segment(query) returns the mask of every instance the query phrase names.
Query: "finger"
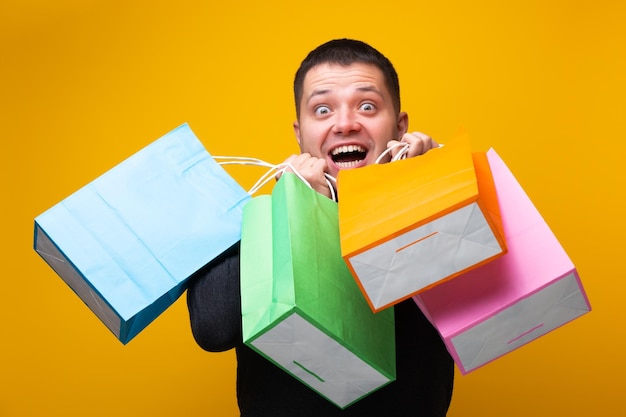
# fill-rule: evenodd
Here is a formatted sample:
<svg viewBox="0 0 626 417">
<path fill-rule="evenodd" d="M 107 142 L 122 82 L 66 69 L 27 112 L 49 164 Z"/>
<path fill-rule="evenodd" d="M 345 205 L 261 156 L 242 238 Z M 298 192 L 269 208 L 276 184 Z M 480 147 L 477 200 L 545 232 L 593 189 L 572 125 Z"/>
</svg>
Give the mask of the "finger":
<svg viewBox="0 0 626 417">
<path fill-rule="evenodd" d="M 430 136 L 420 132 L 411 132 L 413 133 L 408 133 L 403 136 L 402 141 L 409 143 L 409 150 L 407 156 L 411 157 L 421 155 L 432 149 L 439 146 Z"/>
<path fill-rule="evenodd" d="M 283 162 L 284 171 L 289 172 L 297 171 L 301 171 L 306 165 L 306 161 L 310 158 L 310 154 L 299 154 L 297 155 L 293 155 Z"/>
<path fill-rule="evenodd" d="M 412 133 L 413 135 L 421 140 L 424 145 L 424 152 L 434 148 L 439 147 L 439 145 L 433 138 L 426 134 L 418 131 Z"/>
<path fill-rule="evenodd" d="M 285 171 L 295 172 L 297 174 L 301 176 L 309 182 L 320 182 L 325 181 L 324 173 L 326 172 L 327 166 L 326 161 L 320 158 L 314 157 L 307 153 L 289 157 L 285 162 L 290 164 L 285 167 Z"/>
<path fill-rule="evenodd" d="M 319 158 L 315 158 L 314 164 L 311 168 L 311 184 L 314 190 L 323 195 L 329 198 L 332 198 L 332 194 L 330 188 L 331 186 L 326 179 L 325 174 L 327 167 L 326 161 Z"/>
<path fill-rule="evenodd" d="M 391 140 L 387 142 L 387 149 L 391 149 L 388 153 L 389 157 L 385 158 L 385 162 L 387 162 L 394 158 L 402 149 L 402 146 L 399 146 L 402 142 L 398 140 Z"/>
<path fill-rule="evenodd" d="M 315 158 L 315 160 L 312 166 L 312 170 L 319 173 L 323 178 L 326 171 L 327 167 L 326 161 L 323 159 L 319 158 Z"/>
<path fill-rule="evenodd" d="M 292 169 L 303 179 L 317 192 L 331 198 L 331 193 L 325 174 L 327 167 L 326 161 L 324 159 L 313 157 L 308 154 L 302 154 L 295 157 L 292 162 Z"/>
<path fill-rule="evenodd" d="M 293 154 L 287 158 L 283 161 L 282 166 L 285 167 L 285 171 L 291 171 L 290 166 L 293 166 L 294 162 L 298 156 L 299 155 Z M 282 176 L 283 170 L 281 169 L 282 170 L 278 170 L 277 174 L 275 176 L 276 180 L 277 180 Z"/>
<path fill-rule="evenodd" d="M 408 133 L 402 136 L 401 142 L 408 144 L 408 150 L 406 151 L 407 157 L 412 157 L 423 154 L 424 143 L 423 143 L 426 139 L 417 135 L 414 133 Z"/>
</svg>

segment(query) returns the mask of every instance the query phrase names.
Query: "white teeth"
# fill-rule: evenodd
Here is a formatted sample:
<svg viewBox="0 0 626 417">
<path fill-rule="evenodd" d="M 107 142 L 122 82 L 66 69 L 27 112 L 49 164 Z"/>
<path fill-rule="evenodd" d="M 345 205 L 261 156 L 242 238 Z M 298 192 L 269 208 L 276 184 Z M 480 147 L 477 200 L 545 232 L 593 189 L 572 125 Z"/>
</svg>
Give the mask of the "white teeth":
<svg viewBox="0 0 626 417">
<path fill-rule="evenodd" d="M 331 154 L 334 156 L 342 153 L 355 152 L 366 152 L 366 150 L 362 147 L 358 145 L 344 145 L 336 148 L 332 150 Z"/>
<path fill-rule="evenodd" d="M 347 169 L 355 167 L 360 161 L 349 161 L 345 162 L 336 162 L 336 165 L 341 168 L 343 169 Z"/>
</svg>

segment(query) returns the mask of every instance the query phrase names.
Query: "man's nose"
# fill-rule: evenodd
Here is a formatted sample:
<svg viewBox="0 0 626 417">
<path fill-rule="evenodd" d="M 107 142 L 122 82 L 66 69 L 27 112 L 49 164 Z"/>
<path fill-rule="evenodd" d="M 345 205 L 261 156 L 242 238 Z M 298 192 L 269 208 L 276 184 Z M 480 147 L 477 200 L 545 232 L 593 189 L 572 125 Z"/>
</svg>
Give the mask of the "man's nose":
<svg viewBox="0 0 626 417">
<path fill-rule="evenodd" d="M 353 112 L 349 110 L 345 109 L 346 110 L 337 111 L 336 116 L 335 123 L 333 127 L 333 132 L 337 134 L 346 135 L 360 130 L 361 126 L 358 120 L 358 116 Z"/>
</svg>

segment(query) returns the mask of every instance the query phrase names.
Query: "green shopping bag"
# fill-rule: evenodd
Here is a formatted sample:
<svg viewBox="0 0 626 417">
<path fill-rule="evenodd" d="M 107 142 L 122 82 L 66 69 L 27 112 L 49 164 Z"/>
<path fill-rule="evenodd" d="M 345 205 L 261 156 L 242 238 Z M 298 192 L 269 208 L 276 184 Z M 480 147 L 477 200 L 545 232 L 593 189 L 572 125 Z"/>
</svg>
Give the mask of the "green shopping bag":
<svg viewBox="0 0 626 417">
<path fill-rule="evenodd" d="M 395 379 L 395 333 L 393 308 L 373 313 L 359 289 L 341 256 L 338 223 L 337 203 L 312 190 L 292 173 L 284 173 L 276 184 L 271 194 L 253 198 L 244 208 L 242 224 L 241 255 L 241 284 L 243 337 L 246 344 L 341 408 L 346 407 L 387 384 Z"/>
</svg>

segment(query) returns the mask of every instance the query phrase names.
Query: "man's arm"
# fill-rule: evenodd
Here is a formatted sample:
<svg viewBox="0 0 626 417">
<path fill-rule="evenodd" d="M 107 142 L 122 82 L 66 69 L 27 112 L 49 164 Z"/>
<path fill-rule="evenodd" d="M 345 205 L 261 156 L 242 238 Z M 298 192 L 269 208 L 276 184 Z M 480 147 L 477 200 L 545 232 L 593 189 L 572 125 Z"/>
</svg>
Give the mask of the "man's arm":
<svg viewBox="0 0 626 417">
<path fill-rule="evenodd" d="M 193 275 L 190 279 L 190 284 L 187 291 L 187 301 L 193 335 L 199 346 L 208 351 L 217 352 L 228 350 L 242 343 L 240 283 L 239 242 L 213 261 Z"/>
</svg>

